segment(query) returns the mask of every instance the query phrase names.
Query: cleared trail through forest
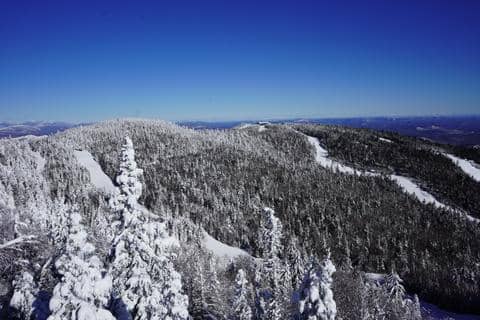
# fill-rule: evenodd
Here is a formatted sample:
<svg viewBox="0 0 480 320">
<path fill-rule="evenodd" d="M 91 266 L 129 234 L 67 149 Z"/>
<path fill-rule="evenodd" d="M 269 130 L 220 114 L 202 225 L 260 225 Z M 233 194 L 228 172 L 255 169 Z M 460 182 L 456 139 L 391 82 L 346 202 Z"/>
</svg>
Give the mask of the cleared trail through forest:
<svg viewBox="0 0 480 320">
<path fill-rule="evenodd" d="M 438 208 L 445 209 L 455 212 L 469 220 L 476 223 L 480 223 L 480 219 L 474 217 L 468 214 L 453 208 L 439 201 L 432 195 L 418 186 L 412 178 L 392 174 L 388 177 L 399 186 L 406 193 L 415 197 L 422 202 L 433 205 Z M 380 173 L 376 172 L 363 171 L 350 167 L 328 157 L 328 151 L 320 145 L 319 139 L 315 137 L 309 136 L 297 131 L 297 132 L 306 137 L 308 141 L 313 147 L 315 151 L 315 161 L 323 167 L 331 170 L 345 174 L 378 177 L 382 175 Z"/>
<path fill-rule="evenodd" d="M 480 165 L 477 164 L 473 161 L 460 158 L 448 153 L 442 153 L 448 158 L 456 165 L 465 173 L 476 181 L 480 183 Z"/>
</svg>

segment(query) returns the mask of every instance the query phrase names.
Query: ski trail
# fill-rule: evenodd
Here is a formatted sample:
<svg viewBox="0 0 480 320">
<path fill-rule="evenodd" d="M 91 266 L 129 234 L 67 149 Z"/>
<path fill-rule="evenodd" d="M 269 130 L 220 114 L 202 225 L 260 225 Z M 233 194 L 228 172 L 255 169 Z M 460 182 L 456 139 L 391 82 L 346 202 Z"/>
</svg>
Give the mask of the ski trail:
<svg viewBox="0 0 480 320">
<path fill-rule="evenodd" d="M 475 181 L 480 182 L 480 166 L 474 162 L 464 159 L 462 159 L 451 154 L 446 153 L 442 153 L 448 158 L 456 165 L 465 173 L 474 179 Z"/>
<path fill-rule="evenodd" d="M 116 194 L 116 188 L 113 183 L 111 179 L 105 174 L 101 167 L 98 163 L 93 157 L 91 153 L 85 150 L 80 151 L 78 150 L 74 150 L 74 154 L 79 164 L 83 167 L 89 172 L 90 178 L 91 183 L 98 189 L 102 190 L 110 194 Z"/>
<path fill-rule="evenodd" d="M 423 203 L 432 204 L 438 208 L 445 209 L 456 212 L 470 221 L 477 223 L 480 223 L 480 219 L 474 217 L 466 213 L 462 212 L 440 202 L 432 195 L 418 186 L 411 178 L 392 174 L 388 177 L 399 186 L 406 193 L 415 197 Z M 335 171 L 346 174 L 355 175 L 374 176 L 372 177 L 381 176 L 381 174 L 374 172 L 369 172 L 357 170 L 332 159 L 328 158 L 328 151 L 321 146 L 318 138 L 309 136 L 302 133 L 301 134 L 307 137 L 308 141 L 313 147 L 315 151 L 315 161 L 323 167 Z"/>
</svg>

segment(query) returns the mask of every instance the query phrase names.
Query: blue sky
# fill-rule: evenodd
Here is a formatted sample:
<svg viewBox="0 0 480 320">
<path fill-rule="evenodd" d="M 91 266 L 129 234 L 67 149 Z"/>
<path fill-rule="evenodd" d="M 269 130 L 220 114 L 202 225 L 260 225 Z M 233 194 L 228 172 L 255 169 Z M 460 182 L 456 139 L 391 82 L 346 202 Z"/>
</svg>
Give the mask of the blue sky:
<svg viewBox="0 0 480 320">
<path fill-rule="evenodd" d="M 37 120 L 91 121 L 121 117 L 153 117 L 171 120 L 217 120 L 304 117 L 338 117 L 387 115 L 480 114 L 480 1 L 461 0 L 457 1 L 383 1 L 302 1 L 182 1 L 27 1 L 17 0 L 0 2 L 0 120 L 14 121 Z"/>
</svg>

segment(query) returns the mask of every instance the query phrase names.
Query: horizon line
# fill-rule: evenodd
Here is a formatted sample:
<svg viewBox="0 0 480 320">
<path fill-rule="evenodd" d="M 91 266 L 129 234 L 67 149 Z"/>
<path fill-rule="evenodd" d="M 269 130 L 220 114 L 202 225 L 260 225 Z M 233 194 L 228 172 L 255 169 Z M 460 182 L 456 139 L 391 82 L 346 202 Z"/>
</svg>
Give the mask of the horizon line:
<svg viewBox="0 0 480 320">
<path fill-rule="evenodd" d="M 417 115 L 380 115 L 364 116 L 360 115 L 352 116 L 309 116 L 301 117 L 303 116 L 281 117 L 266 117 L 235 119 L 196 119 L 174 120 L 169 120 L 158 117 L 131 117 L 127 116 L 123 117 L 114 117 L 106 119 L 87 121 L 79 121 L 53 120 L 41 120 L 7 121 L 0 120 L 0 124 L 19 125 L 30 123 L 61 124 L 84 125 L 105 122 L 103 121 L 128 119 L 133 120 L 161 120 L 174 123 L 197 122 L 211 123 L 228 122 L 244 122 L 267 121 L 280 121 L 305 120 L 341 119 L 371 119 L 388 118 L 392 119 L 421 118 L 449 118 L 472 117 L 480 117 L 480 113 L 476 114 L 439 114 Z"/>
</svg>

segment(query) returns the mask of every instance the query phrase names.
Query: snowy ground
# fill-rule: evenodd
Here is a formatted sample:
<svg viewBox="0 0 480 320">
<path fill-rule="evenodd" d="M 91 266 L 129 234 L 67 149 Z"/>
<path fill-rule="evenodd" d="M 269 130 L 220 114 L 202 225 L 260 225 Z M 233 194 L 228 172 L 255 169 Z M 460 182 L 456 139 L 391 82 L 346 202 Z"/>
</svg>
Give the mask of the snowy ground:
<svg viewBox="0 0 480 320">
<path fill-rule="evenodd" d="M 315 151 L 315 158 L 316 162 L 320 164 L 322 167 L 334 170 L 343 173 L 348 174 L 352 174 L 361 175 L 362 172 L 353 168 L 349 167 L 338 162 L 328 158 L 328 151 L 321 146 L 319 142 L 318 138 L 307 136 L 309 143 L 314 147 Z M 368 172 L 364 174 L 371 175 L 375 174 Z"/>
<path fill-rule="evenodd" d="M 25 136 L 20 136 L 12 138 L 12 139 L 21 140 L 39 140 L 48 137 L 47 135 L 36 136 L 34 135 L 23 135 Z"/>
<path fill-rule="evenodd" d="M 267 128 L 264 124 L 250 123 L 244 123 L 234 128 L 235 129 L 240 130 L 248 128 L 256 127 L 258 128 L 258 132 L 262 132 L 267 130 Z"/>
<path fill-rule="evenodd" d="M 91 182 L 95 187 L 108 193 L 113 194 L 116 192 L 116 188 L 113 183 L 111 179 L 106 175 L 100 166 L 89 152 L 84 150 L 80 151 L 75 149 L 74 153 L 76 158 L 80 165 L 84 167 L 89 173 Z"/>
<path fill-rule="evenodd" d="M 380 173 L 362 171 L 352 168 L 332 159 L 328 158 L 328 151 L 321 146 L 318 139 L 310 136 L 306 136 L 310 144 L 314 147 L 315 153 L 315 159 L 322 167 L 346 174 L 351 174 L 371 176 L 380 176 Z M 433 195 L 422 189 L 410 178 L 397 175 L 390 175 L 390 179 L 391 179 L 400 186 L 403 191 L 419 199 L 421 202 L 430 203 L 439 208 L 451 210 L 457 212 L 458 211 L 438 201 Z M 460 215 L 473 222 L 480 223 L 480 219 L 475 218 L 465 213 L 459 212 Z M 480 170 L 474 167 L 468 161 L 464 160 L 473 167 L 468 169 L 470 173 L 477 173 L 471 168 L 478 170 L 478 174 L 480 174 Z M 461 160 L 463 159 L 455 158 Z"/>
<path fill-rule="evenodd" d="M 385 281 L 386 274 L 378 273 L 365 273 L 365 277 L 368 281 L 382 283 Z"/>
<path fill-rule="evenodd" d="M 257 125 L 253 123 L 243 123 L 235 127 L 234 128 L 234 129 L 238 129 L 240 130 L 248 128 Z"/>
<path fill-rule="evenodd" d="M 212 237 L 206 232 L 204 230 L 204 236 L 203 243 L 206 249 L 210 251 L 216 256 L 220 258 L 228 259 L 228 260 L 236 258 L 241 256 L 250 257 L 248 253 L 236 247 L 232 247 L 217 240 Z"/>
<path fill-rule="evenodd" d="M 458 166 L 468 175 L 478 182 L 480 182 L 480 165 L 476 164 L 475 162 L 464 159 L 459 158 L 451 154 L 445 153 L 443 154 L 450 159 Z"/>
<path fill-rule="evenodd" d="M 392 141 L 388 139 L 381 137 L 379 137 L 379 140 L 383 142 L 390 143 L 392 143 Z"/>
<path fill-rule="evenodd" d="M 41 155 L 39 152 L 34 152 L 35 159 L 38 171 L 43 171 L 44 167 L 45 167 L 46 161 Z"/>
<path fill-rule="evenodd" d="M 451 208 L 440 202 L 432 195 L 427 192 L 423 190 L 415 183 L 411 179 L 401 176 L 395 175 L 391 175 L 390 178 L 394 181 L 401 187 L 403 191 L 414 196 L 421 201 L 426 203 L 430 203 L 434 205 L 439 208 L 447 208 L 451 209 Z"/>
<path fill-rule="evenodd" d="M 413 195 L 422 202 L 429 203 L 433 204 L 435 207 L 449 210 L 455 212 L 459 213 L 459 215 L 467 219 L 472 222 L 476 223 L 480 223 L 480 219 L 474 217 L 464 212 L 459 211 L 438 201 L 434 196 L 423 190 L 415 183 L 411 179 L 404 177 L 395 175 L 391 175 L 390 178 L 396 182 L 406 193 Z"/>
</svg>

